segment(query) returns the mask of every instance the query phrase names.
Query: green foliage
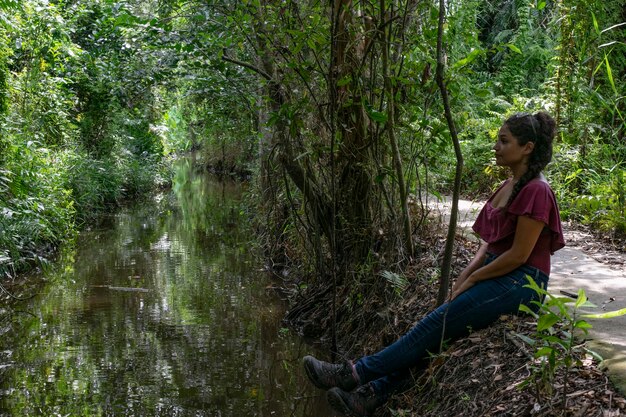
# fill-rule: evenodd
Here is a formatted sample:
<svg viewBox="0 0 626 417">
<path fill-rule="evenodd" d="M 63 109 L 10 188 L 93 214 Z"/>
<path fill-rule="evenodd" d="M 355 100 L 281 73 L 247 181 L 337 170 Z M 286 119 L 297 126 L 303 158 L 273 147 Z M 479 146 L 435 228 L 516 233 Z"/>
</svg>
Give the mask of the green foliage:
<svg viewBox="0 0 626 417">
<path fill-rule="evenodd" d="M 623 2 L 607 3 L 588 0 L 562 2 L 560 27 L 560 44 L 553 77 L 549 85 L 555 96 L 557 116 L 561 124 L 561 137 L 563 141 L 560 154 L 562 160 L 557 160 L 553 171 L 560 180 L 556 185 L 561 195 L 565 214 L 602 230 L 624 234 L 624 199 L 623 182 L 626 159 L 626 147 L 623 140 L 626 130 L 623 95 L 626 91 L 626 83 L 614 74 L 623 73 L 626 67 L 626 46 L 619 28 L 622 21 Z"/>
<path fill-rule="evenodd" d="M 385 270 L 380 273 L 381 277 L 383 277 L 391 286 L 396 294 L 400 295 L 407 286 L 409 282 L 406 277 L 403 276 L 394 272 Z"/>
<path fill-rule="evenodd" d="M 2 24 L 0 24 L 0 167 L 2 167 L 6 154 L 6 148 L 8 144 L 6 136 L 3 132 L 4 128 L 4 118 L 9 108 L 9 71 L 7 65 L 7 61 L 12 51 L 8 47 L 8 43 L 9 39 Z"/>
<path fill-rule="evenodd" d="M 113 158 L 103 160 L 91 158 L 88 154 L 70 154 L 67 162 L 66 185 L 68 189 L 72 190 L 72 194 L 76 202 L 79 217 L 85 220 L 102 212 L 118 204 L 122 197 L 122 190 L 123 178 Z"/>
<path fill-rule="evenodd" d="M 512 0 L 505 0 L 492 3 L 485 3 L 485 7 L 494 7 L 495 10 L 488 10 L 493 17 L 493 24 L 484 34 L 488 45 L 493 51 L 490 57 L 489 70 L 495 73 L 494 87 L 503 94 L 509 97 L 527 91 L 532 94 L 539 90 L 545 81 L 549 77 L 548 64 L 552 58 L 555 42 L 549 21 L 551 17 L 551 10 L 544 7 L 540 8 L 531 3 Z"/>
<path fill-rule="evenodd" d="M 2 117 L 7 111 L 9 107 L 9 89 L 8 84 L 9 74 L 7 66 L 7 60 L 11 53 L 10 49 L 8 47 L 8 39 L 2 26 L 0 26 L 0 117 Z"/>
<path fill-rule="evenodd" d="M 463 154 L 468 156 L 464 167 L 464 173 L 462 181 L 463 189 L 469 195 L 486 195 L 490 193 L 493 187 L 499 183 L 503 178 L 503 172 L 495 164 L 492 150 L 501 122 L 502 118 L 498 113 L 497 117 L 468 120 L 464 130 L 460 136 Z"/>
<path fill-rule="evenodd" d="M 169 175 L 165 165 L 161 163 L 159 157 L 136 157 L 127 150 L 105 159 L 96 159 L 86 154 L 69 154 L 65 174 L 64 183 L 67 188 L 71 190 L 75 203 L 78 217 L 81 223 L 113 209 L 126 199 L 139 197 L 153 190 L 156 185 L 162 185 L 169 182 Z"/>
<path fill-rule="evenodd" d="M 222 33 L 223 27 L 212 27 L 209 23 L 208 32 L 196 32 L 187 34 L 186 25 L 197 25 L 197 22 L 181 22 L 181 33 L 192 37 L 185 42 L 197 44 L 197 48 L 188 48 L 183 44 L 173 46 L 181 49 L 181 53 L 184 57 L 178 71 L 179 76 L 184 75 L 177 80 L 177 89 L 172 95 L 173 104 L 163 125 L 166 147 L 174 150 L 201 149 L 205 162 L 215 169 L 221 171 L 246 171 L 255 156 L 253 150 L 257 145 L 259 139 L 257 135 L 259 114 L 262 110 L 259 106 L 260 94 L 256 91 L 259 87 L 259 81 L 254 75 L 225 64 L 219 57 L 223 53 L 224 43 L 230 45 L 239 34 L 237 30 L 229 34 Z M 235 10 L 228 19 L 235 19 L 240 11 Z M 244 59 L 248 59 L 247 54 L 243 52 Z M 223 22 L 227 25 L 235 23 Z"/>
<path fill-rule="evenodd" d="M 626 233 L 626 212 L 624 184 L 626 177 L 626 150 L 607 144 L 603 143 L 602 132 L 598 132 L 594 139 L 589 141 L 582 150 L 580 146 L 563 143 L 559 146 L 553 163 L 549 170 L 549 175 L 556 193 L 561 203 L 561 209 L 564 216 L 595 227 L 599 231 L 620 234 Z M 581 151 L 586 153 L 581 156 Z"/>
<path fill-rule="evenodd" d="M 160 136 L 164 149 L 164 154 L 167 155 L 179 151 L 188 151 L 192 148 L 193 140 L 196 136 L 196 132 L 192 131 L 189 125 L 189 121 L 185 115 L 180 100 L 171 106 L 164 114 L 162 122 L 157 128 L 157 132 Z"/>
<path fill-rule="evenodd" d="M 576 337 L 581 334 L 586 335 L 592 326 L 586 320 L 579 319 L 578 308 L 591 306 L 583 290 L 579 290 L 578 296 L 575 300 L 568 297 L 556 297 L 537 285 L 532 278 L 528 276 L 529 283 L 527 287 L 533 289 L 542 298 L 547 298 L 544 303 L 533 301 L 538 307 L 539 313 L 534 313 L 529 307 L 524 305 L 520 306 L 520 310 L 534 316 L 537 320 L 537 329 L 530 339 L 524 336 L 517 335 L 532 346 L 536 361 L 533 366 L 531 375 L 522 383 L 520 387 L 533 384 L 538 402 L 544 395 L 552 396 L 558 372 L 562 370 L 563 397 L 566 397 L 569 374 L 568 370 L 579 364 L 580 353 L 585 353 L 584 344 L 578 344 Z M 568 308 L 568 304 L 573 304 L 573 309 Z"/>
<path fill-rule="evenodd" d="M 515 59 L 515 55 L 525 55 L 532 59 L 533 55 L 527 56 L 533 40 L 538 42 L 537 47 L 544 47 L 541 40 L 550 42 L 548 34 L 539 32 L 549 30 L 549 20 L 552 16 L 553 6 L 549 7 L 542 7 L 538 4 L 516 0 L 499 0 L 492 2 L 480 2 L 475 21 L 479 34 L 479 39 L 489 50 L 488 60 L 484 69 L 496 73 L 512 64 L 506 61 L 511 58 Z M 532 62 L 521 61 L 527 70 Z M 519 69 L 523 72 L 524 68 Z"/>
<path fill-rule="evenodd" d="M 583 289 L 578 291 L 577 298 L 559 297 L 553 295 L 538 285 L 531 277 L 527 276 L 529 283 L 525 287 L 532 288 L 545 302 L 532 301 L 537 307 L 538 314 L 528 306 L 521 305 L 519 310 L 534 316 L 537 320 L 536 332 L 529 337 L 518 334 L 516 335 L 533 348 L 535 361 L 532 367 L 532 373 L 519 387 L 533 385 L 537 401 L 541 400 L 542 396 L 552 396 L 554 387 L 560 374 L 563 387 L 563 399 L 567 396 L 569 370 L 573 367 L 580 365 L 578 358 L 585 354 L 597 355 L 585 348 L 584 342 L 579 343 L 580 337 L 584 337 L 592 327 L 590 323 L 580 317 L 586 318 L 607 319 L 626 314 L 626 309 L 598 314 L 580 314 L 579 309 L 583 308 L 596 307 L 587 298 Z"/>
<path fill-rule="evenodd" d="M 110 156 L 115 146 L 114 136 L 110 134 L 110 124 L 111 112 L 114 108 L 111 103 L 112 99 L 109 86 L 100 81 L 93 81 L 98 79 L 98 75 L 90 76 L 84 75 L 75 85 L 81 104 L 80 112 L 76 118 L 80 128 L 80 139 L 83 146 L 90 154 L 97 158 L 102 158 Z"/>
<path fill-rule="evenodd" d="M 358 229 L 347 248 L 361 238 L 365 243 L 364 255 L 370 248 L 372 231 L 384 224 L 396 224 L 399 178 L 391 157 L 390 128 L 396 137 L 408 188 L 418 194 L 435 186 L 441 191 L 449 187 L 454 159 L 433 73 L 438 9 L 428 3 L 365 3 L 346 22 L 344 63 L 339 74 L 328 74 L 336 48 L 329 43 L 333 29 L 327 3 L 305 2 L 283 4 L 239 2 L 93 0 L 49 2 L 43 0 L 0 1 L 0 163 L 5 189 L 23 180 L 15 170 L 18 153 L 48 150 L 61 158 L 57 173 L 73 199 L 80 220 L 113 207 L 125 198 L 148 192 L 154 184 L 168 181 L 163 155 L 201 148 L 204 161 L 220 170 L 249 170 L 258 154 L 264 167 L 286 166 L 291 183 L 269 182 L 284 188 L 275 192 L 276 206 L 292 205 L 294 219 L 323 217 L 331 189 L 342 190 L 333 198 L 344 198 L 336 226 Z M 491 158 L 492 141 L 503 118 L 513 112 L 546 109 L 559 117 L 560 131 L 557 153 L 548 173 L 564 215 L 608 231 L 625 232 L 625 87 L 626 49 L 623 40 L 623 1 L 571 0 L 559 2 L 508 0 L 457 0 L 448 3 L 445 38 L 448 54 L 447 84 L 465 158 L 463 190 L 473 196 L 487 193 L 503 176 Z M 329 226 L 311 224 L 305 234 L 294 224 L 294 239 L 311 237 Z M 388 88 L 383 76 L 382 51 L 388 52 Z M 384 12 L 407 11 L 384 25 Z M 322 205 L 304 216 L 301 210 L 313 201 Z M 31 170 L 40 172 L 44 159 L 38 158 Z M 320 243 L 312 237 L 308 247 Z"/>
<path fill-rule="evenodd" d="M 125 198 L 139 196 L 168 181 L 169 174 L 162 160 L 163 145 L 154 125 L 162 116 L 161 99 L 152 87 L 163 79 L 162 74 L 173 65 L 166 59 L 161 66 L 145 45 L 153 33 L 144 34 L 142 25 L 147 21 L 134 15 L 135 11 L 144 13 L 147 9 L 135 10 L 123 2 L 113 4 L 107 1 L 61 2 L 53 4 L 41 0 L 28 0 L 17 4 L 2 3 L 0 10 L 0 275 L 13 274 L 47 255 L 62 242 L 72 238 L 76 230 L 76 219 L 80 223 L 116 206 Z"/>
<path fill-rule="evenodd" d="M 67 80 L 59 76 L 57 70 L 63 67 L 62 61 L 72 48 L 63 34 L 62 22 L 58 20 L 53 8 L 35 9 L 32 2 L 25 2 L 12 11 L 10 31 L 5 32 L 1 24 L 9 24 L 5 21 L 0 22 L 0 100 L 2 110 L 0 114 L 0 209 L 0 277 L 13 276 L 37 262 L 44 261 L 60 242 L 71 239 L 75 231 L 74 222 L 75 208 L 71 193 L 64 187 L 63 170 L 65 159 L 58 149 L 71 141 L 76 131 L 68 116 L 74 99 L 67 87 Z"/>
<path fill-rule="evenodd" d="M 12 143 L 8 149 L 5 166 L 0 171 L 0 277 L 12 276 L 34 263 L 42 260 L 62 241 L 70 239 L 74 236 L 74 203 L 68 190 L 64 187 L 63 174 L 63 157 L 33 142 L 22 144 Z"/>
<path fill-rule="evenodd" d="M 486 194 L 507 174 L 497 169 L 491 157 L 491 142 L 504 118 L 512 112 L 546 110 L 558 118 L 559 132 L 553 162 L 549 167 L 547 175 L 558 197 L 563 216 L 592 226 L 602 231 L 624 236 L 625 230 L 624 175 L 626 160 L 625 84 L 622 80 L 626 70 L 626 45 L 623 41 L 623 1 L 601 4 L 594 0 L 575 0 L 556 3 L 544 2 L 521 2 L 517 0 L 501 0 L 494 2 L 460 2 L 458 7 L 451 6 L 448 34 L 454 34 L 450 41 L 450 84 L 465 163 L 464 167 L 463 190 L 471 199 Z M 451 183 L 451 166 L 454 162 L 452 149 L 445 140 L 431 140 L 427 145 L 430 174 L 445 192 Z M 428 129 L 435 132 L 437 123 L 428 117 Z M 468 22 L 475 22 L 475 27 L 468 27 Z"/>
<path fill-rule="evenodd" d="M 13 76 L 9 83 L 10 88 L 3 92 L 9 95 L 12 106 L 7 112 L 7 135 L 15 134 L 31 140 L 37 141 L 52 147 L 64 144 L 72 137 L 73 126 L 68 117 L 70 108 L 74 105 L 74 97 L 67 87 L 69 80 L 62 76 L 67 64 L 75 59 L 76 48 L 69 41 L 63 23 L 53 7 L 37 8 L 33 2 L 25 2 L 19 10 L 12 16 L 14 20 L 12 29 L 7 40 L 7 46 L 13 47 L 10 54 L 0 53 L 0 64 L 3 59 Z"/>
</svg>

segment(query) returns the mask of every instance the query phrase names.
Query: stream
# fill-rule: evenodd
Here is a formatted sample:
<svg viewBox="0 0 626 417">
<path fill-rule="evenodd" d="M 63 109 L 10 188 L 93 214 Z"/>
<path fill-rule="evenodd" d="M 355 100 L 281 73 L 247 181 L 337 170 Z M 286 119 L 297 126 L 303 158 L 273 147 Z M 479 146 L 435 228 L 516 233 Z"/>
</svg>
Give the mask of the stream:
<svg viewBox="0 0 626 417">
<path fill-rule="evenodd" d="M 246 187 L 240 183 L 218 180 L 195 168 L 190 157 L 177 161 L 172 190 L 123 209 L 79 235 L 73 251 L 65 254 L 43 274 L 47 282 L 35 297 L 0 315 L 0 416 L 233 416 L 301 417 L 331 415 L 323 395 L 308 383 L 299 363 L 302 356 L 313 351 L 292 331 L 282 326 L 285 304 L 267 287 L 272 284 L 262 267 L 248 219 L 249 215 L 242 207 Z"/>
</svg>

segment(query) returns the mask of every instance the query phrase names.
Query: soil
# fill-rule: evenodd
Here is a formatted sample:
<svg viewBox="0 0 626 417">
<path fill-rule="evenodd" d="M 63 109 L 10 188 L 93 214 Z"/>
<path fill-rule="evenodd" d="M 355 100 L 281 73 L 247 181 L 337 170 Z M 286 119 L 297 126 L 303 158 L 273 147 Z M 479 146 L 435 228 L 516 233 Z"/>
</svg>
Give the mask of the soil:
<svg viewBox="0 0 626 417">
<path fill-rule="evenodd" d="M 600 417 L 626 416 L 626 400 L 623 394 L 617 391 L 597 361 L 584 350 L 584 343 L 576 345 L 570 356 L 572 366 L 565 368 L 562 354 L 557 356 L 556 372 L 541 372 L 547 365 L 532 356 L 537 349 L 527 343 L 536 331 L 536 322 L 531 316 L 504 317 L 492 326 L 453 343 L 448 349 L 433 359 L 427 371 L 415 376 L 415 384 L 409 391 L 396 395 L 375 413 L 377 417 L 402 416 L 545 416 Z M 337 288 L 337 354 L 324 359 L 354 358 L 372 353 L 391 343 L 411 328 L 418 319 L 434 308 L 437 292 L 438 258 L 443 252 L 444 237 L 435 230 L 419 233 L 428 237 L 418 245 L 425 250 L 400 273 L 406 277 L 411 277 L 408 285 L 400 290 L 378 272 L 378 279 L 364 285 L 356 281 Z M 330 335 L 332 303 L 331 290 L 320 283 L 293 297 L 294 306 L 285 320 L 306 336 L 318 341 L 330 348 Z M 596 259 L 617 268 L 623 268 L 625 257 L 623 242 L 594 237 L 588 230 L 567 225 L 568 245 L 578 246 Z M 477 243 L 458 237 L 452 275 L 458 274 L 477 250 Z"/>
</svg>

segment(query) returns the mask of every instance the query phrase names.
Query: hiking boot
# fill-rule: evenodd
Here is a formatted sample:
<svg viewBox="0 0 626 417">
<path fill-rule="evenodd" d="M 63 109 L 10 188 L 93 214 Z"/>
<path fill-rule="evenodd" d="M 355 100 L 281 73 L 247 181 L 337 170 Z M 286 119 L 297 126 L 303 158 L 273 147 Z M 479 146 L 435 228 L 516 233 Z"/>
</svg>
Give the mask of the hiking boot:
<svg viewBox="0 0 626 417">
<path fill-rule="evenodd" d="M 327 393 L 327 399 L 332 408 L 336 411 L 348 416 L 363 417 L 372 416 L 375 410 L 385 402 L 380 396 L 377 396 L 370 385 L 366 384 L 359 387 L 352 392 L 347 392 L 337 387 L 330 389 Z"/>
<path fill-rule="evenodd" d="M 321 361 L 311 356 L 305 356 L 303 359 L 303 364 L 308 377 L 313 384 L 317 387 L 326 390 L 334 387 L 338 387 L 344 390 L 349 391 L 357 387 L 359 378 L 353 365 L 349 360 L 342 364 L 333 364 Z"/>
</svg>

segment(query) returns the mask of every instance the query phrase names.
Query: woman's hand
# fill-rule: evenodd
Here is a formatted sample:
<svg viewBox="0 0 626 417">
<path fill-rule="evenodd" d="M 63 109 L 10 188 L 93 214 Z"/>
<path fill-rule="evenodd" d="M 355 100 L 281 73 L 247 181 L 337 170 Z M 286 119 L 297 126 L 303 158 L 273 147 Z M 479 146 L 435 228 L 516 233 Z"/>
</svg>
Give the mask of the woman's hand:
<svg viewBox="0 0 626 417">
<path fill-rule="evenodd" d="M 483 266 L 487 252 L 488 244 L 481 240 L 481 245 L 478 251 L 468 265 L 459 275 L 452 288 L 450 295 L 450 301 L 457 297 L 460 294 L 474 285 L 476 281 L 472 279 L 472 282 L 467 282 L 472 274 Z"/>
<path fill-rule="evenodd" d="M 475 281 L 471 277 L 471 275 L 468 277 L 459 276 L 459 277 L 453 286 L 450 297 L 450 301 L 451 301 L 470 288 L 475 285 Z"/>
<path fill-rule="evenodd" d="M 461 273 L 454 283 L 451 290 L 451 294 L 455 292 L 467 278 L 467 275 L 465 275 L 462 273 Z"/>
</svg>

